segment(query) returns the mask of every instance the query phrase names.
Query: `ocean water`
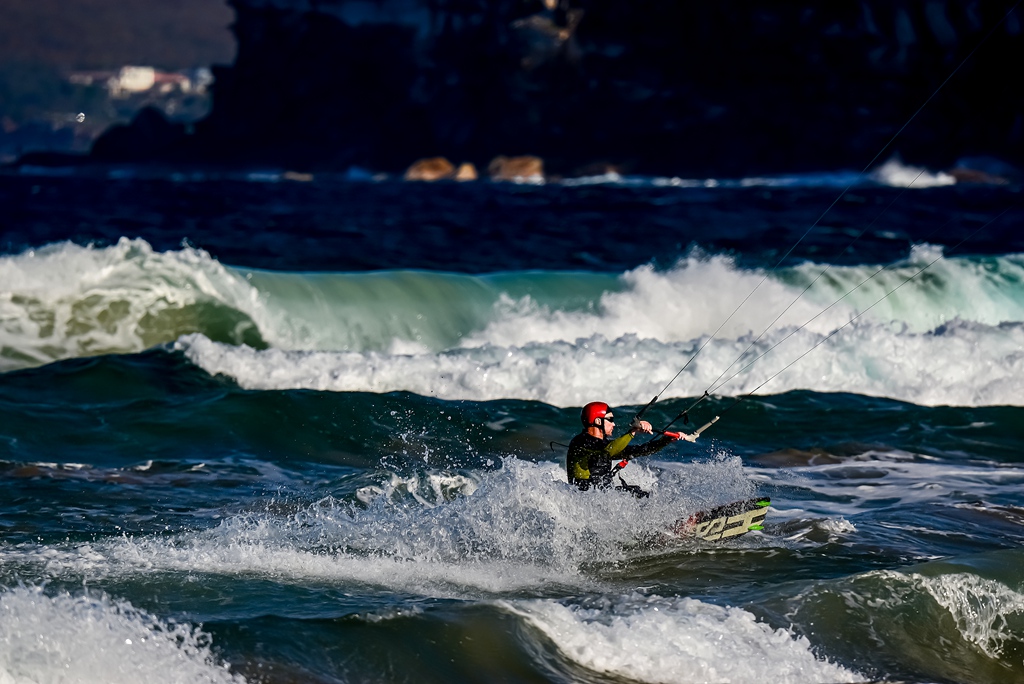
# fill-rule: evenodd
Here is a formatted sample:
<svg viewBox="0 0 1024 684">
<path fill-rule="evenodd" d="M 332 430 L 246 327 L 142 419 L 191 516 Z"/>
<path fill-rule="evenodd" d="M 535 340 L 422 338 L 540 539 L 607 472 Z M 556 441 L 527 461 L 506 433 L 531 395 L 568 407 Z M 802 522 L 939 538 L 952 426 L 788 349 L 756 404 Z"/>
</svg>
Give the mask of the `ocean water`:
<svg viewBox="0 0 1024 684">
<path fill-rule="evenodd" d="M 0 176 L 0 404 L 0 683 L 89 682 L 1024 682 L 1024 230 L 1019 187 L 958 186 L 944 175 L 890 164 L 871 176 L 841 172 L 763 179 L 647 179 L 604 177 L 543 185 L 418 185 L 351 175 L 295 184 L 273 170 L 233 176 L 120 168 L 103 173 L 28 171 Z M 575 490 L 565 483 L 563 446 L 577 430 L 580 405 L 605 399 L 626 417 L 658 395 L 646 417 L 660 427 L 689 407 L 687 431 L 720 416 L 695 444 L 681 443 L 627 466 L 622 477 L 653 492 L 649 499 Z M 754 494 L 773 499 L 764 529 L 718 543 L 675 537 L 667 531 L 677 519 Z M 847 186 L 833 213 L 821 215 Z"/>
</svg>

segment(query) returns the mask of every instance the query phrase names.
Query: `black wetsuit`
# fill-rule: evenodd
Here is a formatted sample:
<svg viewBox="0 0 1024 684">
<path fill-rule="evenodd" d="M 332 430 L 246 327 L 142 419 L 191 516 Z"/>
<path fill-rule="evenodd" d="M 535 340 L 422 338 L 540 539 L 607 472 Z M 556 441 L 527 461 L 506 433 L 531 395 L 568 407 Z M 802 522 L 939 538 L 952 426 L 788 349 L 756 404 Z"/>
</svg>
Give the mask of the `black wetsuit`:
<svg viewBox="0 0 1024 684">
<path fill-rule="evenodd" d="M 595 437 L 583 431 L 571 440 L 567 454 L 566 463 L 568 481 L 585 491 L 593 487 L 603 489 L 612 486 L 613 463 L 623 459 L 627 460 L 655 453 L 675 440 L 671 437 L 663 436 L 642 445 L 629 445 L 633 435 L 628 433 L 613 440 L 607 440 Z M 635 486 L 629 486 L 624 484 L 616 489 L 625 489 L 640 498 L 649 494 Z"/>
</svg>

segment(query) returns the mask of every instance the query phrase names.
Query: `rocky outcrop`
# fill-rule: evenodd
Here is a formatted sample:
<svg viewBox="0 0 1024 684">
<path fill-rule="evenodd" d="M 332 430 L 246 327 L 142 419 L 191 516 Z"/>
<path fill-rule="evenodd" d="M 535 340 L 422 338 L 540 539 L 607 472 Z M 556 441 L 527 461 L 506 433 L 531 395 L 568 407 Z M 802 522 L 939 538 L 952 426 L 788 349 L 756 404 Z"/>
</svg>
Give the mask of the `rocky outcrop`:
<svg viewBox="0 0 1024 684">
<path fill-rule="evenodd" d="M 449 161 L 443 157 L 433 157 L 419 160 L 412 164 L 406 171 L 404 175 L 404 179 L 410 181 L 432 181 L 450 179 L 454 177 L 456 172 L 456 167 Z"/>
<path fill-rule="evenodd" d="M 416 161 L 406 171 L 403 178 L 408 181 L 425 181 L 430 182 L 440 180 L 470 181 L 477 180 L 478 176 L 475 166 L 471 163 L 465 162 L 456 167 L 444 157 L 433 157 Z"/>
<path fill-rule="evenodd" d="M 1024 93 L 1005 66 L 1024 63 L 1024 13 L 1009 0 L 955 2 L 951 0 L 837 0 L 829 2 L 752 3 L 742 0 L 308 0 L 230 0 L 237 12 L 238 55 L 234 66 L 217 70 L 212 113 L 190 138 L 192 154 L 218 160 L 276 162 L 291 168 L 360 166 L 399 174 L 417 159 L 438 154 L 483 166 L 497 155 L 539 154 L 550 173 L 563 174 L 595 162 L 625 171 L 693 175 L 729 175 L 866 165 L 977 46 L 982 45 L 901 134 L 890 150 L 913 162 L 948 167 L 963 155 L 994 154 L 1020 166 L 1024 156 Z"/>
<path fill-rule="evenodd" d="M 478 179 L 478 173 L 475 166 L 471 163 L 467 162 L 463 162 L 457 169 L 455 173 L 454 179 L 458 181 L 474 181 Z"/>
<path fill-rule="evenodd" d="M 544 171 L 543 160 L 537 157 L 529 155 L 520 156 L 511 158 L 499 155 L 488 164 L 488 174 L 492 180 L 501 181 L 526 182 L 544 182 Z"/>
</svg>

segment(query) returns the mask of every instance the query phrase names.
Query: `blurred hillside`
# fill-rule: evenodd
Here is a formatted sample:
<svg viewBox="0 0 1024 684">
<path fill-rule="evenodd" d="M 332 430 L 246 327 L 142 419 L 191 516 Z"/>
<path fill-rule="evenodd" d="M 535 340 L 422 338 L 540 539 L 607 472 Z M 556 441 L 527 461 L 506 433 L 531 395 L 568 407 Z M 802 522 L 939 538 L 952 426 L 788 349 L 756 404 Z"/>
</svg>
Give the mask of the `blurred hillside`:
<svg viewBox="0 0 1024 684">
<path fill-rule="evenodd" d="M 1024 166 L 1024 94 L 1008 65 L 1024 63 L 1024 17 L 1017 0 L 840 0 L 832 2 L 757 3 L 727 0 L 304 0 L 0 0 L 0 159 L 38 149 L 22 123 L 30 119 L 55 134 L 76 136 L 45 148 L 84 151 L 103 125 L 109 129 L 91 148 L 95 160 L 121 162 L 271 164 L 299 170 L 361 168 L 399 173 L 419 158 L 441 156 L 485 168 L 498 156 L 538 155 L 554 176 L 614 172 L 700 177 L 860 168 L 883 148 L 912 162 L 947 169 L 965 157 L 989 156 Z M 114 69 L 131 64 L 158 68 L 161 87 L 130 90 L 112 85 L 111 75 L 69 74 L 74 70 Z M 214 89 L 172 89 L 170 78 L 192 78 L 180 69 L 213 64 Z"/>
<path fill-rule="evenodd" d="M 742 0 L 326 0 L 230 0 L 237 13 L 238 57 L 231 66 L 217 71 L 212 114 L 195 125 L 195 135 L 149 146 L 178 154 L 189 148 L 211 159 L 278 164 L 294 168 L 363 168 L 400 172 L 416 159 L 438 155 L 484 167 L 498 155 L 537 154 L 554 174 L 580 174 L 609 168 L 659 175 L 736 175 L 862 167 L 891 140 L 925 101 L 929 102 L 890 150 L 914 162 L 945 168 L 964 156 L 991 155 L 1019 164 L 1024 158 L 1024 93 L 1011 65 L 1024 63 L 1024 17 L 1016 0 L 849 0 L 752 3 Z M 144 136 L 141 131 L 103 148 L 108 158 L 128 158 Z"/>
<path fill-rule="evenodd" d="M 172 72 L 229 63 L 234 59 L 235 42 L 229 28 L 235 14 L 224 0 L 1 0 L 0 5 L 0 161 L 8 161 L 28 151 L 85 152 L 100 133 L 113 124 L 129 120 L 142 106 L 153 105 L 173 119 L 194 120 L 209 112 L 209 94 L 193 92 L 189 94 L 158 92 L 114 98 L 101 80 L 91 83 L 71 83 L 70 75 L 84 71 L 116 72 L 125 65 L 145 65 Z M 79 113 L 85 114 L 83 122 L 76 121 Z"/>
</svg>

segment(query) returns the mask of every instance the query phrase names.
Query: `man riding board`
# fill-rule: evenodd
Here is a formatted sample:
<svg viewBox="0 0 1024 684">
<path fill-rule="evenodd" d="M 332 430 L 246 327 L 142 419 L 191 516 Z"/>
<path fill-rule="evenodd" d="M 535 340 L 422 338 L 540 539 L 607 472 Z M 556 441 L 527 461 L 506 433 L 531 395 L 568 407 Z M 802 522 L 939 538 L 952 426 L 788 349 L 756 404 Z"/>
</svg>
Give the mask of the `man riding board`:
<svg viewBox="0 0 1024 684">
<path fill-rule="evenodd" d="M 638 433 L 653 434 L 650 422 L 635 419 L 630 425 L 628 433 L 612 440 L 614 425 L 613 415 L 608 404 L 603 402 L 591 402 L 584 406 L 581 413 L 583 431 L 571 440 L 566 458 L 567 480 L 584 491 L 592 488 L 605 489 L 612 486 L 612 479 L 616 472 L 631 459 L 655 453 L 674 441 L 681 439 L 696 442 L 696 436 L 682 433 L 665 432 L 662 436 L 643 445 L 629 445 L 632 438 Z M 638 498 L 648 497 L 649 493 L 634 485 L 628 485 L 620 478 L 621 486 L 616 486 L 616 490 L 627 491 Z M 620 466 L 613 468 L 613 462 L 621 460 Z"/>
</svg>

